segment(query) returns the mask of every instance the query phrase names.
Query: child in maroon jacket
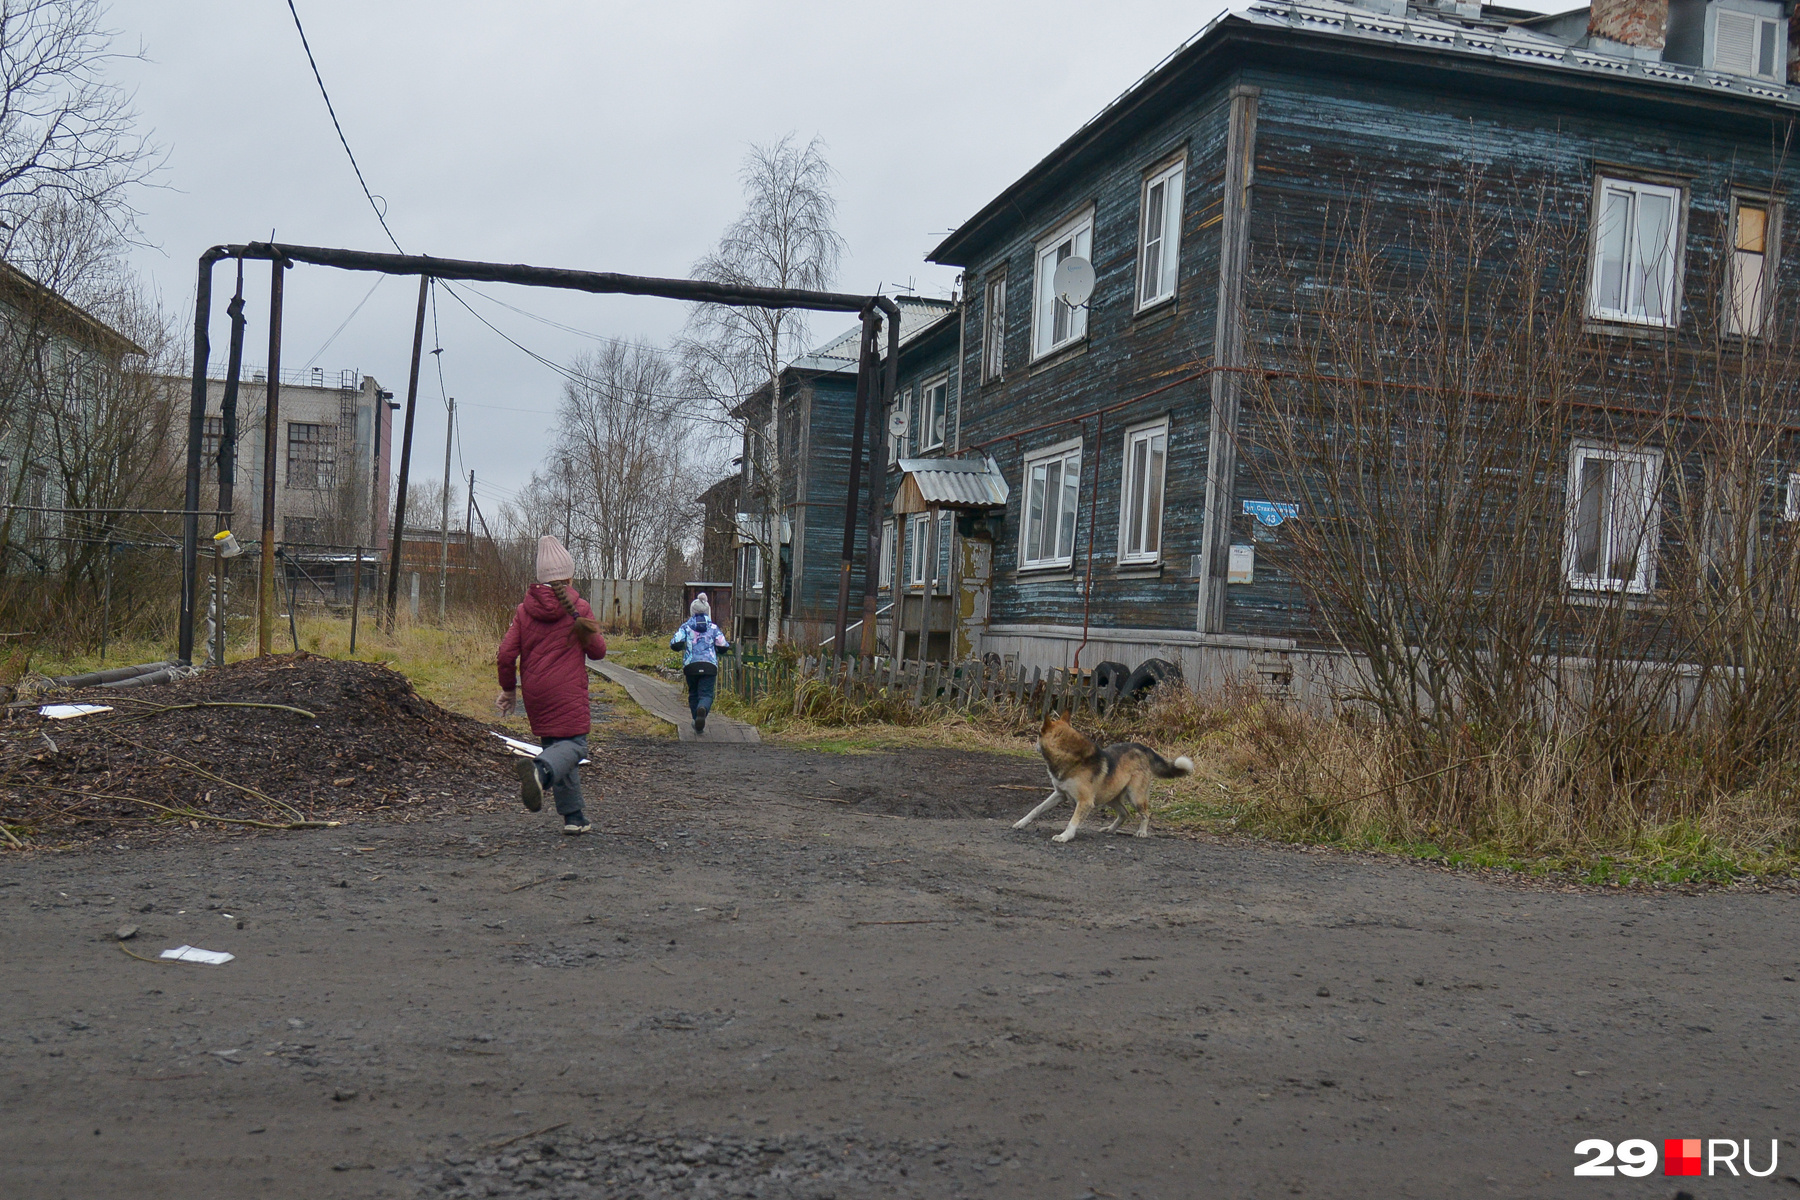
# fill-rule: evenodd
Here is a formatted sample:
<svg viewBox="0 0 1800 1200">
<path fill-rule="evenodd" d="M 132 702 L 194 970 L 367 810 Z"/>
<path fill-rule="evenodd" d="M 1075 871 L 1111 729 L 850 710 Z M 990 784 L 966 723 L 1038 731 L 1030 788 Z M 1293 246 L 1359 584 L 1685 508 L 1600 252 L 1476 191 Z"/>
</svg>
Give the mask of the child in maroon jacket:
<svg viewBox="0 0 1800 1200">
<path fill-rule="evenodd" d="M 498 651 L 499 711 L 504 717 L 514 711 L 518 678 L 522 673 L 526 715 L 543 748 L 537 757 L 518 761 L 524 807 L 539 812 L 545 789 L 551 789 L 567 835 L 587 833 L 592 827 L 585 814 L 577 766 L 586 755 L 586 738 L 591 729 L 586 659 L 603 659 L 607 647 L 591 608 L 571 587 L 574 564 L 570 554 L 555 537 L 545 536 L 538 539 L 537 580 L 518 607 Z"/>
</svg>

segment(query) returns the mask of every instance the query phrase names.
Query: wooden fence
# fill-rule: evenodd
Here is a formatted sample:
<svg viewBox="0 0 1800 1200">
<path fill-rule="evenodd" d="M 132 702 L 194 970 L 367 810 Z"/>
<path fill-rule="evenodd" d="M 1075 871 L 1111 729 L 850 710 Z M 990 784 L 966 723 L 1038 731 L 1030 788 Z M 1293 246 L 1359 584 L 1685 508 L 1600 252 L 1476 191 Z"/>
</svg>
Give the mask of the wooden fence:
<svg viewBox="0 0 1800 1200">
<path fill-rule="evenodd" d="M 720 686 L 749 702 L 791 689 L 798 705 L 803 699 L 808 680 L 840 693 L 851 705 L 897 700 L 915 707 L 934 705 L 963 709 L 980 705 L 1021 707 L 1040 717 L 1051 711 L 1103 714 L 1112 710 L 1121 700 L 1122 673 L 1100 686 L 1092 673 L 1034 667 L 1027 671 L 1016 665 L 979 660 L 956 662 L 894 661 L 888 658 L 819 656 L 792 660 L 739 659 L 728 656 L 721 664 Z"/>
</svg>

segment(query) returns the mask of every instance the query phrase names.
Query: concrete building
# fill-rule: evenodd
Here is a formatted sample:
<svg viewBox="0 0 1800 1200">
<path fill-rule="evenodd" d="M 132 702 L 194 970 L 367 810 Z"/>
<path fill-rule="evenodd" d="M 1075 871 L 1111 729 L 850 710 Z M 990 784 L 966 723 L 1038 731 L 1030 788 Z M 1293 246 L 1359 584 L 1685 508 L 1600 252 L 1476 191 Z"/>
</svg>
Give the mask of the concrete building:
<svg viewBox="0 0 1800 1200">
<path fill-rule="evenodd" d="M 278 399 L 279 428 L 276 434 L 275 536 L 280 544 L 309 548 L 365 546 L 380 549 L 388 545 L 394 407 L 391 393 L 383 390 L 375 379 L 353 370 L 329 371 L 314 369 L 282 369 Z M 232 524 L 242 539 L 258 538 L 262 523 L 265 420 L 268 388 L 266 371 L 245 366 L 239 386 L 236 489 Z M 223 431 L 224 367 L 218 366 L 209 382 L 203 448 L 203 475 L 208 506 L 216 495 L 219 446 Z M 184 389 L 190 385 L 182 379 L 171 383 Z"/>
</svg>

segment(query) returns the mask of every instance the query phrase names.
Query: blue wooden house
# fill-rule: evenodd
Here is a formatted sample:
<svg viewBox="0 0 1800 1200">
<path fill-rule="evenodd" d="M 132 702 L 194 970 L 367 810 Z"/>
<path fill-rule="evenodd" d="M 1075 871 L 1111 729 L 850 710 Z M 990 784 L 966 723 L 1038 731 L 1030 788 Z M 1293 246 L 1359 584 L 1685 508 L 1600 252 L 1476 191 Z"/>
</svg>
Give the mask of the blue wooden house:
<svg viewBox="0 0 1800 1200">
<path fill-rule="evenodd" d="M 850 448 L 852 440 L 860 327 L 852 327 L 785 366 L 781 382 L 781 420 L 775 420 L 770 385 L 759 386 L 735 411 L 743 430 L 736 536 L 732 538 L 735 638 L 761 640 L 771 617 L 774 572 L 768 556 L 778 544 L 781 557 L 781 637 L 814 648 L 833 636 L 841 567 Z M 923 330 L 939 345 L 945 327 L 954 332 L 954 307 L 949 301 L 900 297 L 902 354 Z M 863 592 L 864 520 L 859 517 L 851 608 L 859 612 Z"/>
<path fill-rule="evenodd" d="M 1764 337 L 1800 263 L 1784 250 L 1783 200 L 1799 168 L 1790 144 L 1800 93 L 1788 85 L 1788 26 L 1783 5 L 1758 0 L 1613 0 L 1555 18 L 1463 2 L 1249 0 L 1214 21 L 948 236 L 928 258 L 963 269 L 963 301 L 903 347 L 898 404 L 908 433 L 891 447 L 883 641 L 916 655 L 920 613 L 891 603 L 894 587 L 922 595 L 928 556 L 941 611 L 926 618 L 926 655 L 998 654 L 1043 667 L 1169 658 L 1196 683 L 1269 667 L 1325 641 L 1278 552 L 1283 524 L 1308 515 L 1248 466 L 1258 453 L 1246 373 L 1264 360 L 1300 305 L 1291 265 L 1296 231 L 1316 234 L 1325 208 L 1357 193 L 1376 198 L 1389 242 L 1399 247 L 1437 189 L 1467 175 L 1472 160 L 1494 175 L 1538 181 L 1591 226 L 1591 265 L 1567 271 L 1591 327 L 1629 355 L 1729 324 L 1738 338 Z M 1649 488 L 1630 450 L 1572 446 L 1571 479 L 1609 470 Z M 1056 266 L 1070 257 L 1091 260 L 1097 282 L 1086 305 L 1070 307 L 1053 290 Z M 1642 561 L 1618 578 L 1571 557 L 1570 588 L 1642 590 Z M 971 487 L 1005 499 L 986 505 L 954 498 Z"/>
</svg>

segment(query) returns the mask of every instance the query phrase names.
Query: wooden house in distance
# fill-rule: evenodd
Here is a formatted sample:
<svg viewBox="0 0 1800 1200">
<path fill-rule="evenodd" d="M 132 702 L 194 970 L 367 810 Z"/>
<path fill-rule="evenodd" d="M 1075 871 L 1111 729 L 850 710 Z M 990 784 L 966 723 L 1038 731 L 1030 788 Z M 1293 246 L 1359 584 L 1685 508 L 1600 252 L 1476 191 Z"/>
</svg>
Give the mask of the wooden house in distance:
<svg viewBox="0 0 1800 1200">
<path fill-rule="evenodd" d="M 850 447 L 853 430 L 860 327 L 854 326 L 790 363 L 781 374 L 781 420 L 774 419 L 771 388 L 766 382 L 741 403 L 735 414 L 743 426 L 733 570 L 736 628 L 727 632 L 735 639 L 760 641 L 770 620 L 772 572 L 766 559 L 774 546 L 779 545 L 782 562 L 782 637 L 811 648 L 833 635 L 841 567 Z M 924 333 L 949 329 L 953 346 L 956 314 L 950 301 L 900 296 L 902 355 L 911 341 Z M 862 561 L 859 557 L 851 584 L 858 608 L 863 591 Z M 862 552 L 866 519 L 858 517 L 857 547 Z M 866 515 L 866 491 L 858 506 Z"/>
<path fill-rule="evenodd" d="M 1326 646 L 1301 591 L 1280 564 L 1283 524 L 1310 516 L 1294 496 L 1264 493 L 1246 372 L 1275 354 L 1309 281 L 1279 274 L 1296 230 L 1314 237 L 1314 262 L 1331 257 L 1316 241 L 1324 211 L 1360 193 L 1377 199 L 1378 243 L 1423 258 L 1406 240 L 1435 195 L 1478 163 L 1494 176 L 1543 184 L 1585 224 L 1587 260 L 1565 264 L 1567 287 L 1581 289 L 1587 327 L 1627 360 L 1647 345 L 1697 345 L 1725 323 L 1740 340 L 1770 336 L 1775 298 L 1792 292 L 1800 261 L 1785 251 L 1784 199 L 1800 171 L 1791 137 L 1800 91 L 1789 86 L 1789 26 L 1783 5 L 1762 0 L 1603 0 L 1590 9 L 1551 17 L 1468 2 L 1247 0 L 1224 13 L 947 237 L 928 257 L 964 270 L 964 301 L 938 341 L 904 349 L 898 400 L 912 433 L 889 453 L 895 497 L 908 459 L 991 460 L 1006 484 L 1004 504 L 943 508 L 949 593 L 973 597 L 950 621 L 959 636 L 926 645 L 927 653 L 995 653 L 1043 667 L 1170 658 L 1197 684 L 1252 672 Z M 1570 525 L 1570 539 L 1619 540 L 1619 527 L 1669 502 L 1649 452 L 1588 441 L 1569 446 L 1569 478 L 1641 492 Z M 1569 551 L 1568 592 L 1652 590 L 1655 548 L 1615 569 Z M 1058 262 L 1089 258 L 1098 280 L 1087 305 L 1071 309 L 1051 287 Z M 916 587 L 921 573 L 902 536 L 880 571 Z M 835 598 L 835 554 L 825 554 L 819 617 Z M 841 486 L 828 510 L 841 537 Z"/>
</svg>

